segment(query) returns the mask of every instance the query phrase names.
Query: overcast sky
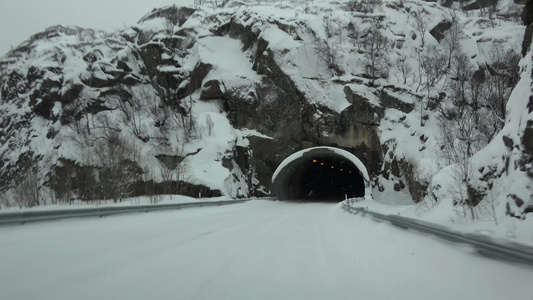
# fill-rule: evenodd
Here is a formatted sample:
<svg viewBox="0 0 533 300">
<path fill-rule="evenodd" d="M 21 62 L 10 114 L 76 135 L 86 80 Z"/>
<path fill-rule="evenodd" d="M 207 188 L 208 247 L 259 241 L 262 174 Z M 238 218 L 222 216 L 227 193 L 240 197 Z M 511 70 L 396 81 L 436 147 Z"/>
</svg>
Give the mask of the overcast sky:
<svg viewBox="0 0 533 300">
<path fill-rule="evenodd" d="M 11 46 L 16 46 L 34 34 L 39 32 L 50 26 L 59 24 L 66 25 L 77 25 L 83 27 L 99 29 L 110 31 L 135 24 L 139 19 L 154 8 L 174 4 L 182 5 L 192 4 L 195 0 L 0 0 L 0 56 L 5 55 Z"/>
</svg>

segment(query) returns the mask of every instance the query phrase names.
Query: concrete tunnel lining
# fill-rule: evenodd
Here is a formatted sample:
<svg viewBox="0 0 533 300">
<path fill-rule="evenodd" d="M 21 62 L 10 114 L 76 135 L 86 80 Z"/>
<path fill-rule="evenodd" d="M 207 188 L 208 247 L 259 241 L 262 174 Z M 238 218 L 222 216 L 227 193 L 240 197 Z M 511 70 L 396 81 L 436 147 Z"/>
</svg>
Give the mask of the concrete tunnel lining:
<svg viewBox="0 0 533 300">
<path fill-rule="evenodd" d="M 315 147 L 302 150 L 293 154 L 284 160 L 278 167 L 274 173 L 271 186 L 272 195 L 280 200 L 328 200 L 341 201 L 346 197 L 371 197 L 370 181 L 367 169 L 364 165 L 356 156 L 349 152 L 341 149 L 330 147 Z"/>
</svg>

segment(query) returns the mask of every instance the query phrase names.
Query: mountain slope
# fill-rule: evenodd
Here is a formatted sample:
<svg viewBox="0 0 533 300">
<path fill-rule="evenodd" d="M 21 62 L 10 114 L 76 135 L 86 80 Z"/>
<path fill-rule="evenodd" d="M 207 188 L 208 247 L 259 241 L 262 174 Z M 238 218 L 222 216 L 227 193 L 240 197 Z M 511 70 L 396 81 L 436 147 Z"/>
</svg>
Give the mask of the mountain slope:
<svg viewBox="0 0 533 300">
<path fill-rule="evenodd" d="M 524 130 L 524 124 L 511 126 L 524 110 L 519 96 L 513 96 L 505 114 L 505 103 L 518 78 L 517 58 L 524 30 L 512 12 L 517 8 L 507 1 L 499 1 L 496 6 L 477 9 L 453 2 L 451 7 L 419 1 L 351 1 L 281 2 L 258 4 L 231 1 L 221 8 L 172 6 L 154 10 L 142 18 L 136 26 L 114 33 L 107 33 L 81 28 L 56 26 L 32 37 L 0 61 L 0 77 L 2 127 L 0 155 L 1 189 L 13 188 L 32 180 L 60 199 L 80 199 L 120 198 L 128 195 L 162 193 L 183 193 L 195 196 L 224 194 L 232 197 L 267 196 L 272 173 L 284 158 L 305 147 L 320 145 L 340 147 L 353 153 L 362 160 L 371 174 L 376 199 L 409 197 L 416 201 L 453 201 L 461 207 L 474 207 L 489 196 L 490 182 L 476 183 L 491 167 L 470 175 L 460 185 L 465 187 L 454 192 L 441 187 L 457 179 L 439 171 L 470 164 L 470 157 L 489 143 L 502 143 L 502 138 Z M 486 176 L 498 177 L 511 169 L 508 164 L 486 160 L 488 154 L 479 154 L 473 158 L 476 166 L 494 165 L 499 171 Z M 514 196 L 509 196 L 510 213 L 521 217 L 527 210 L 512 210 Z M 466 137 L 464 120 L 478 119 Z M 527 151 L 519 146 L 511 157 L 526 157 Z M 523 134 L 513 139 L 513 145 L 523 145 Z M 454 149 L 464 149 L 466 160 L 454 154 Z M 520 199 L 532 190 L 525 182 Z M 526 173 L 530 165 L 517 163 Z M 444 131 L 463 135 L 445 136 Z M 505 196 L 510 192 L 503 188 L 500 194 Z"/>
</svg>

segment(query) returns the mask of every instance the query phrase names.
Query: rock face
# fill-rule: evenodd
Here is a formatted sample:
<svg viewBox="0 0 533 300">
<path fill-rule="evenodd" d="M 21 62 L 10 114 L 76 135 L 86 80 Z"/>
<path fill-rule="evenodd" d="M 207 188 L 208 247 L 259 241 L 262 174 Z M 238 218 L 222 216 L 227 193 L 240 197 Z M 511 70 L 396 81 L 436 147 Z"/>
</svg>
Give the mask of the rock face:
<svg viewBox="0 0 533 300">
<path fill-rule="evenodd" d="M 518 125 L 520 128 L 509 128 L 506 135 L 503 136 L 503 141 L 507 148 L 511 148 L 508 153 L 509 160 L 516 160 L 515 166 L 508 166 L 511 171 L 521 177 L 527 178 L 523 185 L 517 184 L 518 188 L 507 195 L 508 202 L 506 208 L 509 215 L 520 218 L 524 218 L 526 214 L 533 213 L 533 193 L 531 185 L 531 180 L 533 180 L 533 91 L 530 86 L 533 81 L 533 74 L 531 71 L 533 64 L 531 52 L 533 20 L 533 5 L 531 1 L 528 1 L 522 13 L 522 19 L 526 27 L 522 50 L 528 65 L 531 78 L 522 78 L 522 82 L 525 84 L 529 83 L 529 88 L 525 88 L 529 93 L 529 97 L 527 101 L 516 99 L 516 115 L 520 113 L 525 121 Z M 522 136 L 515 140 L 510 138 L 510 132 L 518 129 Z"/>
<path fill-rule="evenodd" d="M 522 55 L 525 56 L 526 54 L 530 49 L 531 44 L 533 36 L 533 2 L 529 1 L 520 4 L 525 4 L 525 6 L 522 12 L 521 17 L 522 20 L 526 28 L 522 45 Z"/>
<path fill-rule="evenodd" d="M 153 10 L 131 28 L 112 34 L 74 27 L 53 27 L 32 37 L 0 61 L 0 87 L 2 102 L 0 109 L 0 191 L 13 188 L 26 179 L 27 171 L 38 170 L 40 180 L 36 184 L 51 189 L 58 197 L 99 198 L 117 198 L 115 194 L 98 194 L 99 189 L 117 186 L 112 192 L 123 196 L 166 192 L 193 195 L 225 195 L 236 198 L 268 195 L 271 176 L 278 165 L 292 153 L 314 146 L 329 146 L 341 148 L 355 155 L 365 164 L 375 188 L 381 190 L 389 181 L 396 191 L 406 189 L 416 194 L 428 184 L 405 179 L 413 168 L 407 148 L 420 155 L 437 149 L 434 130 L 428 124 L 435 123 L 441 103 L 449 100 L 444 92 L 437 94 L 437 85 L 422 92 L 423 82 L 417 85 L 412 74 L 402 75 L 398 63 L 407 62 L 413 70 L 422 43 L 414 26 L 404 20 L 417 5 L 405 3 L 403 7 L 384 5 L 379 13 L 359 14 L 349 11 L 340 2 L 330 4 L 341 16 L 333 20 L 329 11 L 311 7 L 271 6 L 276 14 L 268 15 L 258 7 L 230 1 L 225 7 L 216 10 L 173 6 Z M 434 16 L 427 15 L 436 40 L 442 39 L 449 25 L 447 14 L 427 3 Z M 381 53 L 369 53 L 361 29 L 378 28 L 387 39 Z M 528 129 L 524 133 L 523 146 L 531 148 Z M 383 23 L 385 16 L 402 16 Z M 506 146 L 519 141 L 507 138 Z M 375 62 L 372 57 L 387 58 Z"/>
<path fill-rule="evenodd" d="M 483 201 L 491 201 L 496 204 L 500 199 L 504 199 L 506 215 L 524 220 L 529 213 L 533 213 L 533 155 L 533 91 L 531 87 L 533 80 L 533 63 L 531 47 L 532 39 L 533 13 L 531 1 L 514 1 L 517 3 L 526 4 L 521 16 L 526 28 L 522 45 L 523 69 L 522 77 L 511 95 L 507 104 L 505 126 L 492 142 L 473 156 L 468 166 L 473 169 L 468 181 L 468 187 L 467 192 L 477 204 Z M 440 188 L 439 183 L 435 182 L 430 190 L 434 191 Z M 498 197 L 495 193 L 500 193 Z"/>
</svg>

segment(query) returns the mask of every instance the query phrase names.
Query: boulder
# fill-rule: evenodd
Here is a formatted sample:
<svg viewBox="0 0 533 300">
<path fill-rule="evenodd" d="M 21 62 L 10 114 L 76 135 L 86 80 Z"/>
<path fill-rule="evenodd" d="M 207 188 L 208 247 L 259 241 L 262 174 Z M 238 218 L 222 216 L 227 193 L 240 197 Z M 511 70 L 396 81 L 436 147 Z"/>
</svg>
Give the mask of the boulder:
<svg viewBox="0 0 533 300">
<path fill-rule="evenodd" d="M 218 80 L 212 80 L 205 82 L 203 86 L 202 87 L 200 97 L 201 100 L 220 99 L 224 99 L 225 97 L 225 92 L 223 92 L 221 88 L 220 83 Z"/>
<path fill-rule="evenodd" d="M 452 24 L 450 21 L 444 20 L 439 23 L 433 28 L 429 32 L 439 43 L 444 39 L 446 31 L 451 28 Z"/>
<path fill-rule="evenodd" d="M 529 120 L 527 124 L 526 128 L 522 137 L 522 143 L 524 147 L 524 152 L 528 153 L 529 155 L 533 155 L 533 121 Z"/>
<path fill-rule="evenodd" d="M 377 125 L 384 113 L 383 108 L 370 103 L 370 100 L 364 96 L 354 92 L 349 86 L 345 86 L 344 91 L 347 101 L 351 103 L 352 105 L 344 110 L 341 114 L 341 120 L 343 117 L 349 119 L 353 122 L 372 125 Z"/>
</svg>

